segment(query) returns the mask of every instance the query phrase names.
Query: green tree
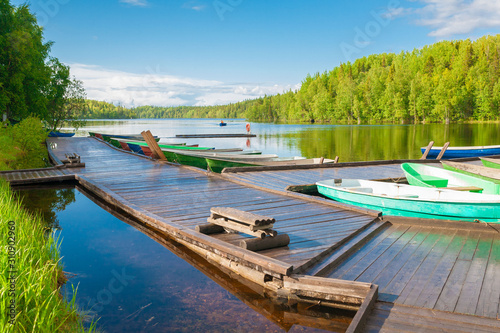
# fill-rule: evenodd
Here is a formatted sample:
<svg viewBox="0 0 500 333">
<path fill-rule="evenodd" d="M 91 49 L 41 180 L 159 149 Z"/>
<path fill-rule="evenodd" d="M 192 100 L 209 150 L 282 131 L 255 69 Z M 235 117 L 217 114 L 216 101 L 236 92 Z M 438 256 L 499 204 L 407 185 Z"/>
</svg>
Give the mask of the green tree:
<svg viewBox="0 0 500 333">
<path fill-rule="evenodd" d="M 43 118 L 46 112 L 47 102 L 45 92 L 50 79 L 50 68 L 46 62 L 52 42 L 44 42 L 42 28 L 38 26 L 36 19 L 26 4 L 18 7 L 11 6 L 9 0 L 0 0 L 0 21 L 1 25 L 0 32 L 0 42 L 2 51 L 0 53 L 0 107 L 9 117 L 23 119 L 33 113 Z"/>
<path fill-rule="evenodd" d="M 83 83 L 75 78 L 70 78 L 70 71 L 69 67 L 60 63 L 57 59 L 53 58 L 50 63 L 51 67 L 51 78 L 48 93 L 48 106 L 45 118 L 49 128 L 53 131 L 59 130 L 63 123 L 66 122 L 71 126 L 77 129 L 83 125 L 84 121 L 80 119 L 80 113 L 85 113 L 86 107 L 85 101 L 86 97 L 85 91 L 83 87 Z"/>
</svg>

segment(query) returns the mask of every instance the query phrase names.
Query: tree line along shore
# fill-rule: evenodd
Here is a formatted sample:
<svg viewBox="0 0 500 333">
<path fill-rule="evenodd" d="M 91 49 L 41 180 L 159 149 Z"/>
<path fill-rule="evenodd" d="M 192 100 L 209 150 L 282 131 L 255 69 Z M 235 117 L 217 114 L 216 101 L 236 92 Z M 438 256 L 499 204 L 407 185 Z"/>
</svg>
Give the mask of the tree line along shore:
<svg viewBox="0 0 500 333">
<path fill-rule="evenodd" d="M 488 36 L 474 40 L 442 41 L 410 52 L 404 51 L 398 54 L 388 53 L 373 55 L 342 64 L 330 71 L 306 76 L 298 90 L 225 105 L 205 106 L 179 106 L 175 107 L 143 106 L 129 108 L 100 101 L 87 100 L 86 108 L 78 117 L 89 119 L 172 118 L 245 118 L 250 121 L 328 123 L 443 123 L 461 121 L 490 121 L 500 120 L 500 35 Z"/>
</svg>

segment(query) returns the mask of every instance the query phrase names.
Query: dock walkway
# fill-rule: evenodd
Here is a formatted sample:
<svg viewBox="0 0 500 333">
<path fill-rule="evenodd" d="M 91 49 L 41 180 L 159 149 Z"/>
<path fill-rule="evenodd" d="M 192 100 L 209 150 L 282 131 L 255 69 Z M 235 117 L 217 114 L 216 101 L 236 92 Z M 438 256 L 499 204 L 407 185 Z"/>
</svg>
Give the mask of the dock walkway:
<svg viewBox="0 0 500 333">
<path fill-rule="evenodd" d="M 218 260 L 232 267 L 238 274 L 246 275 L 250 266 L 266 276 L 288 276 L 295 274 L 352 282 L 354 286 L 378 286 L 378 299 L 369 318 L 358 318 L 357 332 L 366 319 L 366 331 L 455 331 L 463 322 L 464 331 L 499 331 L 500 267 L 500 234 L 496 226 L 467 223 L 443 223 L 434 226 L 421 221 L 379 220 L 377 212 L 351 208 L 328 200 L 285 191 L 286 186 L 312 184 L 318 180 L 336 178 L 396 179 L 403 176 L 399 163 L 299 170 L 236 172 L 213 175 L 189 168 L 171 165 L 117 150 L 93 138 L 51 138 L 50 142 L 55 155 L 61 158 L 66 154 L 77 153 L 87 167 L 48 171 L 52 179 L 75 179 L 102 198 L 127 212 L 132 212 L 156 226 L 183 243 L 203 248 L 207 259 L 215 260 L 214 254 L 221 256 Z M 233 252 L 240 240 L 248 236 L 233 233 L 208 236 L 194 232 L 195 226 L 206 222 L 211 206 L 231 207 L 258 214 L 274 217 L 277 221 L 273 229 L 290 236 L 289 247 L 264 250 L 254 253 L 243 249 Z M 22 173 L 0 173 L 7 180 L 22 182 Z M 41 173 L 32 175 L 32 179 L 40 179 Z M 412 326 L 403 317 L 411 318 Z"/>
</svg>

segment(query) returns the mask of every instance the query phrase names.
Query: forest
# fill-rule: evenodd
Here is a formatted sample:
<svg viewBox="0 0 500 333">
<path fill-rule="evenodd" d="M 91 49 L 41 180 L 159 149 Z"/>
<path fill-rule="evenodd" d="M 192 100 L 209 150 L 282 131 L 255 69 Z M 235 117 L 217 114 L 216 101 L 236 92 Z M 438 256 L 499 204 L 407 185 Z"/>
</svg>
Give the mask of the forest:
<svg viewBox="0 0 500 333">
<path fill-rule="evenodd" d="M 143 106 L 129 109 L 103 102 L 88 101 L 90 111 L 82 117 L 90 118 L 245 118 L 250 121 L 328 123 L 416 123 L 500 120 L 500 114 L 500 35 L 492 36 L 487 35 L 476 40 L 443 41 L 408 52 L 379 54 L 361 58 L 352 63 L 342 63 L 333 70 L 306 76 L 298 90 L 225 105 L 200 107 L 186 106 L 169 107 Z"/>
<path fill-rule="evenodd" d="M 0 0 L 0 110 L 3 115 L 14 123 L 32 116 L 36 117 L 42 121 L 47 129 L 55 130 L 61 127 L 63 121 L 69 122 L 72 126 L 77 127 L 83 124 L 73 116 L 75 110 L 85 110 L 85 100 L 86 96 L 82 82 L 70 76 L 70 68 L 49 53 L 54 42 L 44 40 L 43 28 L 39 26 L 35 15 L 31 12 L 28 3 L 17 6 L 12 5 L 9 0 Z"/>
</svg>

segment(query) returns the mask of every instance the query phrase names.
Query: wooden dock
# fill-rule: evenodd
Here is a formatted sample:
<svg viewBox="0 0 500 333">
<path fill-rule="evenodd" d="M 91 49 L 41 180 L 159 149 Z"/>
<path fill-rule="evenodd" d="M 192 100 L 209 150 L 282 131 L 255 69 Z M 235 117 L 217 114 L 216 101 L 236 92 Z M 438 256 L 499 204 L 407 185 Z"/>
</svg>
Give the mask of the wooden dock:
<svg viewBox="0 0 500 333">
<path fill-rule="evenodd" d="M 310 301 L 359 311 L 347 331 L 423 331 L 454 331 L 463 323 L 472 323 L 477 331 L 499 331 L 500 265 L 499 230 L 495 225 L 467 223 L 442 223 L 434 225 L 418 220 L 380 220 L 378 212 L 360 209 L 304 194 L 286 191 L 287 186 L 312 184 L 318 180 L 336 178 L 397 179 L 403 176 L 398 161 L 390 163 L 351 163 L 330 167 L 282 170 L 233 170 L 219 175 L 209 174 L 193 168 L 177 166 L 117 150 L 94 138 L 50 138 L 54 156 L 60 159 L 67 154 L 77 153 L 85 164 L 85 168 L 55 169 L 45 175 L 25 172 L 0 174 L 14 184 L 73 179 L 81 186 L 108 204 L 134 217 L 155 230 L 161 232 L 215 264 L 259 285 L 280 297 L 301 301 Z M 274 229 L 291 237 L 288 247 L 253 252 L 237 247 L 238 242 L 250 236 L 240 233 L 205 235 L 195 232 L 195 225 L 206 223 L 211 208 L 216 206 L 233 208 L 276 218 Z M 404 320 L 405 312 L 410 312 L 414 327 Z"/>
</svg>

